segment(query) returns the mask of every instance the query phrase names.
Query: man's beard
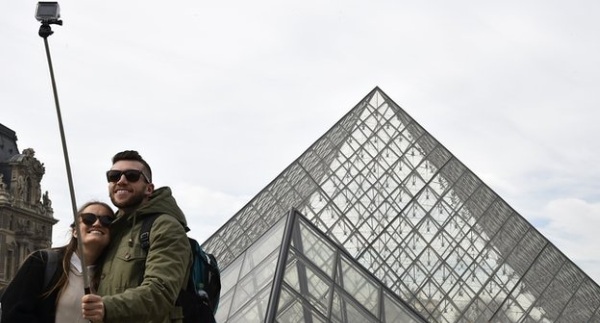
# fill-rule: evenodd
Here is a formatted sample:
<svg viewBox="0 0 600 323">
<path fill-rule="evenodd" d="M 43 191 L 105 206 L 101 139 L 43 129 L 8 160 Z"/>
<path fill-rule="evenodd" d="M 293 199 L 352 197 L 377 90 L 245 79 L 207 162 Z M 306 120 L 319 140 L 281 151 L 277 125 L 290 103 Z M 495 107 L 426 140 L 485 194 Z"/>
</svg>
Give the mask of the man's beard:
<svg viewBox="0 0 600 323">
<path fill-rule="evenodd" d="M 140 193 L 135 195 L 128 199 L 122 202 L 117 202 L 114 197 L 114 194 L 111 194 L 110 198 L 112 202 L 113 205 L 120 209 L 133 209 L 137 207 L 142 204 L 142 203 L 145 199 L 145 195 L 144 193 Z"/>
</svg>

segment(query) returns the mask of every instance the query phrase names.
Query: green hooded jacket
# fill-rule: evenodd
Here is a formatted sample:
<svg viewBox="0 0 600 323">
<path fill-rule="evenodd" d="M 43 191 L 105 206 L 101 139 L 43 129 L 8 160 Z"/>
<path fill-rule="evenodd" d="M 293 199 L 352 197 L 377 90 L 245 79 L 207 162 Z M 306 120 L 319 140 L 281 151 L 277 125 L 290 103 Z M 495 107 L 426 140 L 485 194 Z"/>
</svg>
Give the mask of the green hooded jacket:
<svg viewBox="0 0 600 323">
<path fill-rule="evenodd" d="M 174 305 L 179 292 L 188 279 L 192 255 L 186 232 L 187 225 L 185 217 L 172 195 L 169 187 L 162 187 L 154 191 L 149 200 L 132 213 L 124 215 L 120 210 L 110 229 L 111 239 L 102 268 L 101 279 L 97 294 L 102 295 L 105 308 L 104 322 L 126 322 L 130 323 L 141 322 L 147 323 L 152 322 L 170 323 L 183 321 L 181 308 Z M 147 253 L 141 248 L 139 236 L 143 218 L 154 214 L 165 214 L 156 218 L 152 226 L 150 237 L 150 247 Z"/>
</svg>

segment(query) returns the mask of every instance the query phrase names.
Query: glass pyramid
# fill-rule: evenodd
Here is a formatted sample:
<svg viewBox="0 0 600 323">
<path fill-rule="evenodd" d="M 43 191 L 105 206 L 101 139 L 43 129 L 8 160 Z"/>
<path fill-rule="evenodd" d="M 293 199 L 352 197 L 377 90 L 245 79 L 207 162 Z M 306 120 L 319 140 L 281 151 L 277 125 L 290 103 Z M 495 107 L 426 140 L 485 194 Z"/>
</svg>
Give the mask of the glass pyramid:
<svg viewBox="0 0 600 323">
<path fill-rule="evenodd" d="M 566 322 L 600 322 L 600 287 L 457 159 L 382 91 L 376 87 L 346 115 L 204 243 L 204 248 L 218 257 L 222 271 L 222 292 L 217 318 L 219 322 Z"/>
</svg>

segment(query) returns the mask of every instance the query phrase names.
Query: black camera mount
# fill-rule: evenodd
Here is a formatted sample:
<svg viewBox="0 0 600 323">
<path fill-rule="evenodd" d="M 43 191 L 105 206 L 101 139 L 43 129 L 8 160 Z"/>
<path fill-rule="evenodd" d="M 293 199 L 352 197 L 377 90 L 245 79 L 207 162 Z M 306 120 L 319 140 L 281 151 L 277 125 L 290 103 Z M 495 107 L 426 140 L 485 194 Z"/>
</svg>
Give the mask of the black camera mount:
<svg viewBox="0 0 600 323">
<path fill-rule="evenodd" d="M 62 25 L 62 20 L 55 20 L 57 21 L 42 22 L 38 33 L 40 37 L 45 38 L 46 38 L 54 33 L 53 32 L 50 25 L 53 24 Z"/>
</svg>

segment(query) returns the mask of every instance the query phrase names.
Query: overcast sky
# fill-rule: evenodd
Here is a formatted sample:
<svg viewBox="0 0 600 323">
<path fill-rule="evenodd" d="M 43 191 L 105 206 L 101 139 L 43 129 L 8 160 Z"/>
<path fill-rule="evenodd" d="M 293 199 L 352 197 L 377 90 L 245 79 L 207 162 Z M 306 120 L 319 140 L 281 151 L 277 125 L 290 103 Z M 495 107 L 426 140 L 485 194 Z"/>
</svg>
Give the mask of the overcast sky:
<svg viewBox="0 0 600 323">
<path fill-rule="evenodd" d="M 54 34 L 48 38 L 55 74 L 78 206 L 91 198 L 109 202 L 104 172 L 111 167 L 110 157 L 120 150 L 137 149 L 152 167 L 156 186 L 170 185 L 192 228 L 190 235 L 203 242 L 377 85 L 450 151 L 596 281 L 600 283 L 600 126 L 600 18 L 600 1 L 377 1 L 152 1 L 101 1 L 59 0 L 64 26 L 53 26 Z M 58 224 L 54 228 L 54 245 L 66 244 L 72 215 L 64 159 L 43 39 L 38 36 L 39 23 L 33 18 L 37 1 L 4 0 L 0 29 L 0 122 L 18 133 L 18 149 L 33 148 L 46 170 L 41 190 L 49 190 Z"/>
</svg>

